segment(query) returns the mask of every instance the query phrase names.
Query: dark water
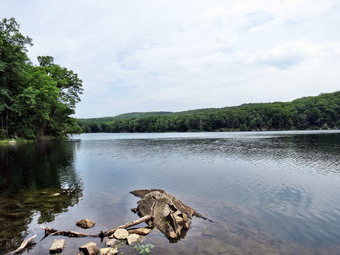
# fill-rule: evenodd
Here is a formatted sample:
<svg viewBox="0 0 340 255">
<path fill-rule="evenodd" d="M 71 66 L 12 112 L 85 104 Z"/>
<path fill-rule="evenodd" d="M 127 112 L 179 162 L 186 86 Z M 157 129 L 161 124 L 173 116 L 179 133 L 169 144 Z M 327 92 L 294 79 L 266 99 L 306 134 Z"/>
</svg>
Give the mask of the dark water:
<svg viewBox="0 0 340 255">
<path fill-rule="evenodd" d="M 40 241 L 44 234 L 39 225 L 68 230 L 97 233 L 138 218 L 129 210 L 136 206 L 137 199 L 128 193 L 133 189 L 156 188 L 165 189 L 215 222 L 194 218 L 186 238 L 175 244 L 171 243 L 157 230 L 148 235 L 145 243 L 156 244 L 151 254 L 340 254 L 340 132 L 278 132 L 133 134 L 84 134 L 62 142 L 51 142 L 0 147 L 0 255 L 17 248 L 23 239 L 38 234 L 37 244 L 23 254 L 47 254 L 55 236 Z M 103 247 L 99 239 L 70 239 L 66 237 L 67 245 L 63 254 L 76 254 L 79 246 L 92 240 Z M 75 226 L 75 221 L 86 217 L 97 222 L 94 228 L 84 231 Z M 132 248 L 123 247 L 124 254 L 137 254 Z"/>
</svg>

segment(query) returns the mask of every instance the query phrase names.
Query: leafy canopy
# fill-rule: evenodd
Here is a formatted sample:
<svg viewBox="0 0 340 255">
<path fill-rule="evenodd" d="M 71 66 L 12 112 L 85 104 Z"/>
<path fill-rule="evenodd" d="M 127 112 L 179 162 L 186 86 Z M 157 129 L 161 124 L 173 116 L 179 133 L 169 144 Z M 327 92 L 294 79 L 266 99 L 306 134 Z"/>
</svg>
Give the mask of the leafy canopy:
<svg viewBox="0 0 340 255">
<path fill-rule="evenodd" d="M 74 112 L 76 105 L 80 100 L 80 96 L 83 90 L 82 85 L 82 80 L 73 71 L 59 65 L 55 64 L 52 56 L 38 56 L 39 66 L 33 65 L 27 55 L 27 47 L 32 45 L 32 39 L 20 33 L 20 27 L 13 17 L 9 19 L 3 19 L 0 23 L 0 137 L 17 136 L 28 138 L 40 138 L 46 136 L 63 136 L 71 132 L 79 132 L 80 128 L 74 119 L 70 117 Z"/>
</svg>

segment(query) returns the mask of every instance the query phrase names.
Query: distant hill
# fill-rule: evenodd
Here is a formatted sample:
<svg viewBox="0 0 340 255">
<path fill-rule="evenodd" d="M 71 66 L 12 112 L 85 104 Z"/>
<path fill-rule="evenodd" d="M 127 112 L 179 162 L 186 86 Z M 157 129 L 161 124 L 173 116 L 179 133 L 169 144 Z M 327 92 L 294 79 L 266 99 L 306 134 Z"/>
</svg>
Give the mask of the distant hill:
<svg viewBox="0 0 340 255">
<path fill-rule="evenodd" d="M 332 93 L 325 93 L 318 96 L 303 97 L 289 102 L 257 103 L 245 104 L 238 106 L 219 108 L 210 108 L 200 109 L 178 112 L 136 112 L 123 114 L 113 117 L 109 117 L 86 119 L 78 119 L 78 123 L 82 128 L 84 132 L 176 132 L 199 131 L 218 131 L 273 130 L 304 129 L 335 129 L 340 128 L 340 91 Z"/>
<path fill-rule="evenodd" d="M 118 115 L 113 118 L 118 119 L 122 119 L 135 118 L 146 117 L 157 116 L 161 116 L 173 114 L 173 112 L 134 112 L 130 113 L 126 113 Z"/>
<path fill-rule="evenodd" d="M 93 123 L 102 122 L 108 122 L 112 121 L 116 119 L 120 119 L 137 118 L 142 117 L 159 116 L 168 115 L 174 113 L 172 112 L 134 112 L 130 113 L 127 113 L 121 114 L 111 117 L 107 117 L 89 118 L 79 118 L 78 121 L 83 122 L 95 122 Z"/>
</svg>

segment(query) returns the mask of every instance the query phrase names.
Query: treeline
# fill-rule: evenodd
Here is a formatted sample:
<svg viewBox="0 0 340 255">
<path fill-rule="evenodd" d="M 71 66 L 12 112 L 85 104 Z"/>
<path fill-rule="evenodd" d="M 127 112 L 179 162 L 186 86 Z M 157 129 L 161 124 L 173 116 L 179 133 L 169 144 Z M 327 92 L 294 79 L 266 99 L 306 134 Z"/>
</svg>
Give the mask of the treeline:
<svg viewBox="0 0 340 255">
<path fill-rule="evenodd" d="M 182 112 L 145 116 L 141 113 L 139 117 L 123 118 L 117 118 L 113 117 L 108 121 L 100 121 L 100 119 L 79 119 L 78 121 L 84 132 L 156 132 L 219 131 L 239 131 L 262 130 L 285 130 L 296 129 L 300 130 L 309 129 L 329 129 L 340 128 L 340 91 L 332 93 L 327 93 L 312 97 L 305 97 L 289 102 L 259 103 L 255 104 L 245 104 L 240 106 L 215 109 L 205 109 Z"/>
<path fill-rule="evenodd" d="M 0 23 L 0 139 L 15 137 L 21 137 L 31 139 L 39 139 L 46 136 L 64 136 L 68 133 L 78 133 L 82 131 L 75 119 L 70 117 L 74 112 L 76 103 L 80 101 L 79 94 L 82 94 L 82 82 L 74 72 L 58 65 L 54 63 L 53 57 L 49 56 L 42 56 L 38 57 L 39 66 L 33 65 L 27 55 L 27 47 L 32 45 L 32 39 L 21 34 L 19 30 L 20 27 L 13 17 L 10 19 L 3 19 Z"/>
</svg>

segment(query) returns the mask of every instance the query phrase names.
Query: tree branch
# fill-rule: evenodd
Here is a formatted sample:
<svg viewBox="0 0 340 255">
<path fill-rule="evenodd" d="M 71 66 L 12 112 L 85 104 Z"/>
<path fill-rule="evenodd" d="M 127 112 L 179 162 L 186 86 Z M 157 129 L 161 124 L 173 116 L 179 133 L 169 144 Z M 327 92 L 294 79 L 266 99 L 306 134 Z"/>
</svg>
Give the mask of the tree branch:
<svg viewBox="0 0 340 255">
<path fill-rule="evenodd" d="M 119 229 L 124 228 L 124 229 L 137 225 L 141 223 L 152 219 L 152 215 L 147 215 L 143 217 L 133 221 L 129 222 L 117 227 L 110 230 L 104 231 L 105 232 L 102 231 L 98 234 L 91 234 L 78 232 L 72 231 L 67 231 L 59 230 L 42 226 L 40 226 L 45 232 L 46 237 L 47 236 L 52 235 L 50 236 L 55 236 L 59 235 L 71 237 L 104 237 L 112 235 L 117 229 Z"/>
<path fill-rule="evenodd" d="M 112 229 L 107 231 L 103 232 L 104 236 L 109 236 L 113 234 L 117 229 L 121 229 L 123 228 L 125 229 L 130 227 L 133 226 L 137 225 L 143 222 L 145 222 L 152 219 L 152 217 L 151 215 L 147 215 L 143 217 L 133 221 L 126 223 L 125 224 Z"/>
<path fill-rule="evenodd" d="M 17 249 L 6 254 L 7 255 L 17 253 L 23 250 L 23 249 L 27 247 L 27 245 L 33 241 L 33 239 L 37 237 L 36 233 L 35 235 L 34 235 L 26 240 L 25 239 Z"/>
</svg>

